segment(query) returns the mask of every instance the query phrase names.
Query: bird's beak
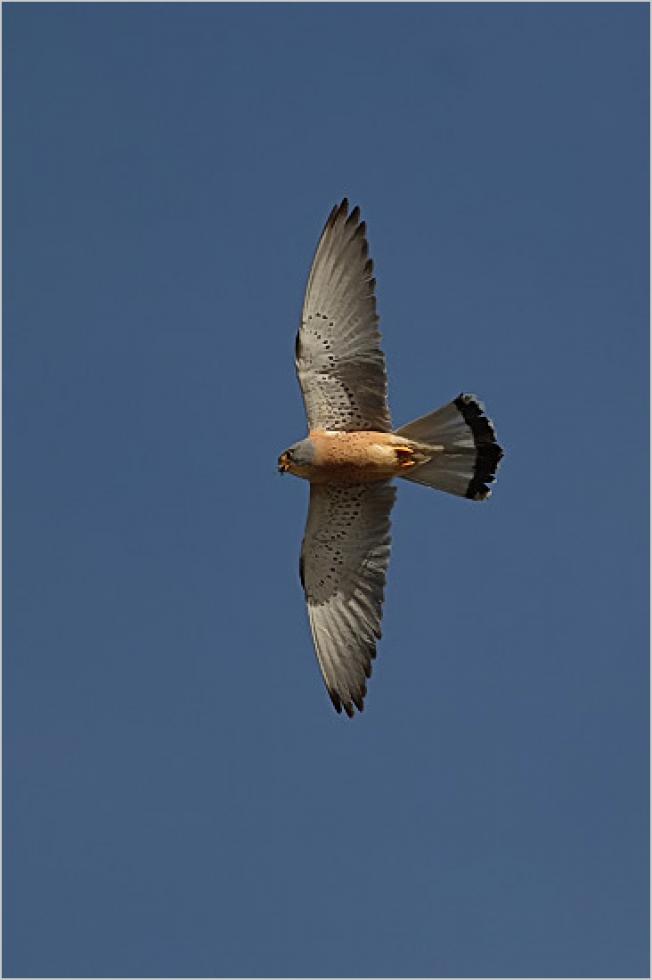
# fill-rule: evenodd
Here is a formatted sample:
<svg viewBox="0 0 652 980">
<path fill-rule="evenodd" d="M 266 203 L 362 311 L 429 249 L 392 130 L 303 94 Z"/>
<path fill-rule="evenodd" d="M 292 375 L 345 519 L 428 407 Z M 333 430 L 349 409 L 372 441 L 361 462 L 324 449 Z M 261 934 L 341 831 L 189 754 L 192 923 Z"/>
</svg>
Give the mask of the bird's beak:
<svg viewBox="0 0 652 980">
<path fill-rule="evenodd" d="M 282 474 L 288 470 L 289 466 L 286 452 L 279 457 L 278 464 L 278 472 Z"/>
</svg>

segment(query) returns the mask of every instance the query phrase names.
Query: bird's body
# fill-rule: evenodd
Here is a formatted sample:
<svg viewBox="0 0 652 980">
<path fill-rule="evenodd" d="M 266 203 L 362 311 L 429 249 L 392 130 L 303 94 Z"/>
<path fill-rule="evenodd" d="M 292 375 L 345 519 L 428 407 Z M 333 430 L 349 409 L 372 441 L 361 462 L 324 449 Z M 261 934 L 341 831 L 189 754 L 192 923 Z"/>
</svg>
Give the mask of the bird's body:
<svg viewBox="0 0 652 980">
<path fill-rule="evenodd" d="M 300 562 L 300 577 L 306 596 L 311 630 L 322 675 L 335 708 L 351 716 L 362 708 L 380 629 L 386 574 L 390 551 L 390 515 L 396 492 L 391 480 L 396 476 L 473 500 L 486 500 L 502 454 L 492 425 L 475 395 L 462 394 L 440 409 L 394 431 L 387 401 L 387 380 L 375 305 L 373 268 L 358 207 L 349 214 L 346 199 L 331 211 L 320 239 L 308 281 L 301 324 L 296 343 L 296 367 L 307 413 L 309 435 L 279 456 L 279 469 L 310 481 L 310 505 Z"/>
<path fill-rule="evenodd" d="M 287 461 L 287 471 L 297 476 L 319 484 L 334 483 L 349 484 L 378 482 L 401 475 L 407 468 L 416 465 L 415 449 L 409 440 L 391 433 L 368 431 L 346 432 L 322 430 L 314 430 L 308 436 L 313 448 L 312 462 L 302 465 Z"/>
</svg>

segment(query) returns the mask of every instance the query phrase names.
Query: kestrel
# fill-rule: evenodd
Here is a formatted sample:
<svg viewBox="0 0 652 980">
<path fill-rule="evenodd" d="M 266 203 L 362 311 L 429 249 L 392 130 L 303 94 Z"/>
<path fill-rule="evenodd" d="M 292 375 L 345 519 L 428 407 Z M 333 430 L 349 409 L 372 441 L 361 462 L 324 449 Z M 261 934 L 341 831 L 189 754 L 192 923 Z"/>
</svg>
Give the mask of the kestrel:
<svg viewBox="0 0 652 980">
<path fill-rule="evenodd" d="M 393 430 L 388 405 L 385 357 L 381 349 L 372 262 L 358 206 L 349 213 L 346 198 L 329 215 L 317 247 L 307 285 L 300 328 L 296 340 L 296 368 L 306 410 L 309 435 L 279 456 L 278 469 L 310 481 L 310 504 L 300 560 L 300 578 L 305 593 L 312 636 L 323 679 L 335 709 L 352 717 L 355 709 L 362 711 L 380 630 L 386 575 L 390 553 L 390 513 L 397 493 L 391 478 L 399 477 L 475 501 L 487 499 L 503 452 L 483 406 L 474 395 L 462 394 L 439 410 Z"/>
</svg>

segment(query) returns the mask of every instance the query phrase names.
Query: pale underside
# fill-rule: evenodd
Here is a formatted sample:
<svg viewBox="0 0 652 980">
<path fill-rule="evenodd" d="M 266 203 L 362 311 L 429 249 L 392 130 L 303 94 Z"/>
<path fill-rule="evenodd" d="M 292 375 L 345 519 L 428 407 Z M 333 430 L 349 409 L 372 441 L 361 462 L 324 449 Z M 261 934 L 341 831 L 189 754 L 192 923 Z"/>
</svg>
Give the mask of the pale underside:
<svg viewBox="0 0 652 980">
<path fill-rule="evenodd" d="M 390 514 L 396 490 L 385 480 L 373 483 L 311 483 L 309 514 L 301 554 L 301 577 L 307 599 L 309 620 L 320 667 L 334 706 L 352 715 L 356 706 L 361 711 L 380 629 L 386 574 L 390 552 Z M 374 290 L 373 268 L 357 207 L 349 216 L 347 201 L 332 210 L 321 237 L 311 269 L 296 346 L 296 365 L 310 430 L 389 433 L 392 427 L 387 401 L 387 383 L 384 354 L 381 350 Z"/>
</svg>

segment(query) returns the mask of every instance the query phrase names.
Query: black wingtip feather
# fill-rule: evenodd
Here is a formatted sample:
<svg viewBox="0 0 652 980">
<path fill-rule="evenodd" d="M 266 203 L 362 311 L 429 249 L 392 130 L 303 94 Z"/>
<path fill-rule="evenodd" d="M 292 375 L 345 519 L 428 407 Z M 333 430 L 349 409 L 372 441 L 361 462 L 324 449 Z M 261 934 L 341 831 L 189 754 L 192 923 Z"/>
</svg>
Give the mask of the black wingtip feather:
<svg viewBox="0 0 652 980">
<path fill-rule="evenodd" d="M 330 699 L 337 713 L 341 714 L 343 709 L 349 718 L 353 718 L 355 714 L 354 705 L 361 714 L 364 710 L 364 698 L 366 695 L 366 684 L 359 693 L 351 696 L 351 699 L 343 701 L 339 694 L 334 690 L 327 688 Z"/>
<path fill-rule="evenodd" d="M 339 696 L 334 690 L 328 689 L 328 693 L 330 698 L 333 706 L 339 715 L 342 710 L 342 704 L 341 700 Z"/>
<path fill-rule="evenodd" d="M 333 227 L 339 218 L 346 215 L 348 211 L 348 200 L 345 196 L 340 203 L 333 206 L 325 224 L 325 228 Z"/>
<path fill-rule="evenodd" d="M 360 210 L 359 206 L 355 206 L 349 215 L 347 219 L 347 225 L 357 224 L 360 218 Z M 364 224 L 362 222 L 361 228 Z"/>
</svg>

